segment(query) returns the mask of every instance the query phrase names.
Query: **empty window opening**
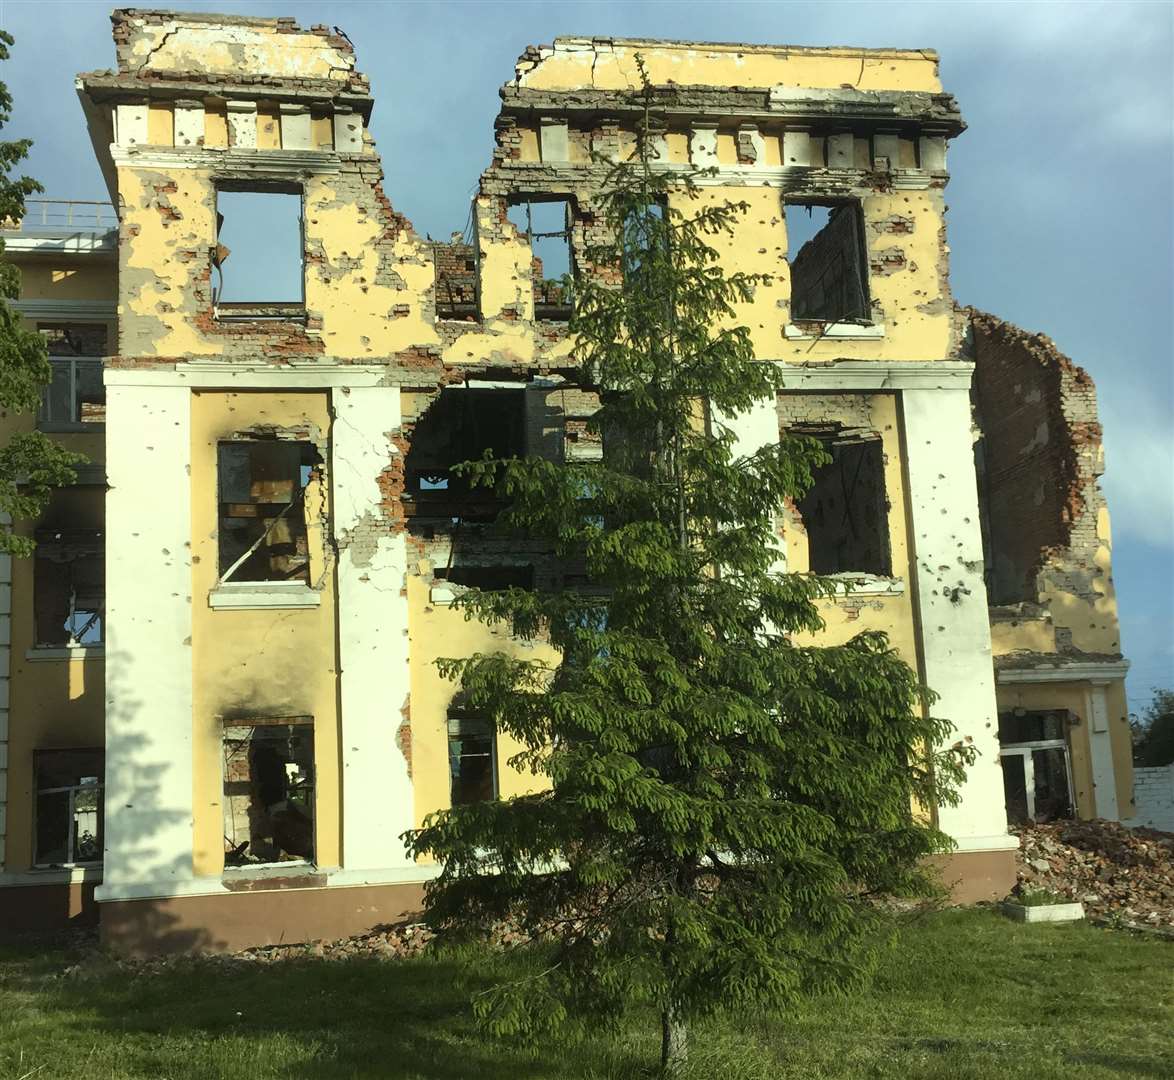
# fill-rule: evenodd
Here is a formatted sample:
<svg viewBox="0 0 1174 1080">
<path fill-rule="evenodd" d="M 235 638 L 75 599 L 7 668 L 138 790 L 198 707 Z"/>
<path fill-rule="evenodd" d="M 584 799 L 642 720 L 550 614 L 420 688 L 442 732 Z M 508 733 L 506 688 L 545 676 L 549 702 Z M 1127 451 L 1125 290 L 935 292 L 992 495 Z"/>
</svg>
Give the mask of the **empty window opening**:
<svg viewBox="0 0 1174 1080">
<path fill-rule="evenodd" d="M 36 789 L 34 865 L 38 867 L 60 867 L 101 864 L 103 848 L 103 756 L 101 750 L 39 750 L 33 755 Z"/>
<path fill-rule="evenodd" d="M 100 424 L 105 422 L 105 390 L 103 380 L 103 357 L 107 350 L 107 327 L 103 324 L 51 324 L 41 323 L 38 329 L 46 344 L 51 370 L 51 382 L 44 388 L 38 421 L 41 426 L 49 428 L 87 424 Z"/>
<path fill-rule="evenodd" d="M 831 436 L 824 434 L 819 436 L 833 460 L 814 471 L 812 486 L 798 505 L 808 542 L 810 570 L 817 574 L 856 573 L 890 576 L 891 568 L 887 501 L 884 482 L 884 457 L 881 440 L 874 437 Z M 799 433 L 803 429 L 796 427 L 792 431 Z"/>
<path fill-rule="evenodd" d="M 436 317 L 442 319 L 475 320 L 478 313 L 476 247 L 463 241 L 462 233 L 454 233 L 450 243 L 433 243 L 435 270 L 435 293 Z"/>
<path fill-rule="evenodd" d="M 569 320 L 573 311 L 573 263 L 571 241 L 573 218 L 571 201 L 566 199 L 531 201 L 522 199 L 511 203 L 508 212 L 509 219 L 522 235 L 529 237 L 532 258 L 531 269 L 534 293 L 535 318 L 563 321 Z"/>
<path fill-rule="evenodd" d="M 866 245 L 861 207 L 858 203 L 845 203 L 829 206 L 806 203 L 787 203 L 785 213 L 791 284 L 791 317 L 793 321 L 848 322 L 866 322 L 870 320 Z"/>
<path fill-rule="evenodd" d="M 448 718 L 448 740 L 451 782 L 451 805 L 456 806 L 496 799 L 498 790 L 495 738 L 491 724 L 482 718 L 453 713 Z"/>
<path fill-rule="evenodd" d="M 299 722 L 289 723 L 290 717 L 225 726 L 223 738 L 225 866 L 232 867 L 314 861 L 314 783 L 313 723 L 307 718 L 297 718 Z"/>
<path fill-rule="evenodd" d="M 103 641 L 104 605 L 104 542 L 102 533 L 91 530 L 37 530 L 34 564 L 34 616 L 36 646 L 41 647 L 63 647 L 100 645 Z"/>
<path fill-rule="evenodd" d="M 214 302 L 220 315 L 246 315 L 252 318 L 269 317 L 279 318 L 300 312 L 304 304 L 304 251 L 301 192 L 297 189 L 277 188 L 241 190 L 228 187 L 217 190 L 217 241 L 214 258 Z"/>
<path fill-rule="evenodd" d="M 455 584 L 480 589 L 486 591 L 503 591 L 511 588 L 532 589 L 534 580 L 534 569 L 532 565 L 462 565 L 435 570 L 434 577 L 439 580 L 445 580 Z"/>
<path fill-rule="evenodd" d="M 455 473 L 452 466 L 486 456 L 503 459 L 525 455 L 525 391 L 511 390 L 451 388 L 442 391 L 417 421 L 412 433 L 410 449 L 405 459 L 406 495 L 411 502 L 407 512 L 412 516 L 454 517 L 472 521 L 495 519 L 503 503 L 490 486 L 474 485 L 468 476 Z"/>
<path fill-rule="evenodd" d="M 219 526 L 219 572 L 221 581 L 301 581 L 309 585 L 309 548 L 306 503 L 323 498 L 320 456 L 312 443 L 273 439 L 223 442 L 218 444 Z"/>
<path fill-rule="evenodd" d="M 1002 766 L 1006 809 L 1009 824 L 1024 824 L 1030 821 L 1043 822 L 1073 817 L 1071 768 L 1066 736 L 1071 719 L 1065 710 L 1031 711 L 1018 709 L 999 714 L 1000 761 Z"/>
</svg>

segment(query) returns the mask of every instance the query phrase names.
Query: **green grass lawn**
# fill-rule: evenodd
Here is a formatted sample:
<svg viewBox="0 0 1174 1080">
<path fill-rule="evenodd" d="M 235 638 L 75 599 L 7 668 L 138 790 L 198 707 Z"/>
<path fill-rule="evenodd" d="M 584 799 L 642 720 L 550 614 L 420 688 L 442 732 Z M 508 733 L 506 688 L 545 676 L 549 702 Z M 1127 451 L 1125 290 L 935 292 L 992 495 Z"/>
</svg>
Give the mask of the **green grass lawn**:
<svg viewBox="0 0 1174 1080">
<path fill-rule="evenodd" d="M 163 971 L 131 973 L 96 968 L 88 978 L 61 974 L 76 958 L 66 949 L 24 945 L 0 947 L 0 1076 L 3 1080 L 67 1078 L 384 1078 L 436 1080 L 535 1080 L 539 1078 L 631 1078 L 651 1075 L 660 1033 L 651 1014 L 634 1015 L 618 1034 L 530 1050 L 484 1040 L 473 1028 L 468 1003 L 473 994 L 509 972 L 510 959 L 477 949 L 441 950 L 404 962 L 295 960 L 270 966 L 185 961 Z M 1018 925 L 988 911 L 951 911 L 909 921 L 871 990 L 845 999 L 816 999 L 787 1016 L 770 1012 L 713 1019 L 691 1032 L 690 1077 L 728 1080 L 856 1078 L 1013 1078 L 1174 1077 L 1174 943 L 1081 925 Z"/>
</svg>

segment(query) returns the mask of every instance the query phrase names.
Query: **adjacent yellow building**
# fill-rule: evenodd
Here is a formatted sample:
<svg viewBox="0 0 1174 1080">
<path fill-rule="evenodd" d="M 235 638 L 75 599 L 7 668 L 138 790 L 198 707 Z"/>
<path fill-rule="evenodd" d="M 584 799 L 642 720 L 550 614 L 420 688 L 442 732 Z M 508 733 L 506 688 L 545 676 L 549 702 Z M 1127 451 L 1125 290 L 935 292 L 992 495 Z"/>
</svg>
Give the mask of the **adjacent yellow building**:
<svg viewBox="0 0 1174 1080">
<path fill-rule="evenodd" d="M 738 312 L 761 360 L 784 368 L 786 391 L 731 421 L 746 452 L 796 431 L 820 437 L 834 457 L 801 503 L 778 508 L 785 568 L 840 576 L 845 595 L 826 605 L 827 642 L 882 628 L 940 697 L 937 709 L 981 752 L 958 805 L 933 811 L 958 846 L 942 870 L 960 897 L 999 895 L 1014 879 L 1011 821 L 1064 815 L 1129 817 L 1132 777 L 1092 382 L 1046 341 L 953 304 L 944 227 L 947 142 L 965 127 L 930 52 L 566 38 L 525 52 L 503 90 L 492 159 L 474 197 L 468 236 L 426 241 L 392 205 L 367 125 L 373 102 L 345 36 L 288 20 L 129 10 L 114 14 L 117 70 L 80 75 L 77 88 L 113 205 L 34 203 L 20 229 L 6 231 L 7 254 L 25 273 L 20 313 L 47 337 L 55 373 L 38 423 L 92 459 L 36 525 L 37 555 L 12 563 L 5 597 L 7 714 L 0 744 L 0 909 L 11 926 L 100 917 L 106 940 L 128 950 L 223 948 L 353 933 L 416 909 L 433 868 L 409 860 L 400 834 L 452 802 L 518 795 L 535 782 L 508 764 L 515 750 L 457 698 L 433 661 L 478 650 L 539 648 L 466 620 L 450 603 L 464 587 L 548 586 L 574 571 L 493 527 L 499 506 L 449 470 L 486 449 L 585 460 L 602 453 L 586 426 L 597 399 L 573 381 L 566 325 L 599 223 L 598 198 L 609 162 L 632 153 L 640 55 L 661 99 L 657 168 L 680 175 L 702 168 L 700 200 L 748 204 L 734 237 L 720 240 L 724 266 L 772 276 Z"/>
</svg>

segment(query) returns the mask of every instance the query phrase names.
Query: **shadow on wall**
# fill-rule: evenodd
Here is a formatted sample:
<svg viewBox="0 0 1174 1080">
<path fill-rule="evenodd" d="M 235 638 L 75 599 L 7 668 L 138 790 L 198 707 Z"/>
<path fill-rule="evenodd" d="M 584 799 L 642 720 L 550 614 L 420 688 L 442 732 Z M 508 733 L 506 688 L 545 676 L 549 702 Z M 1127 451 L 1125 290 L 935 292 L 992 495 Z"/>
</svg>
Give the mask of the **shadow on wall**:
<svg viewBox="0 0 1174 1080">
<path fill-rule="evenodd" d="M 192 876 L 190 837 L 185 854 L 165 855 L 159 837 L 175 827 L 192 829 L 190 812 L 167 808 L 162 784 L 176 764 L 150 737 L 153 726 L 139 718 L 144 706 L 127 680 L 128 656 L 108 646 L 106 657 L 106 781 L 105 882 L 107 887 L 140 882 L 188 881 Z M 181 920 L 169 911 L 167 901 L 140 899 L 132 900 L 105 900 L 98 904 L 102 942 L 118 951 L 138 951 L 137 942 L 150 942 L 152 952 L 186 952 L 216 949 L 221 944 L 204 929 L 181 926 Z M 184 765 L 184 782 L 190 785 L 192 779 Z M 114 867 L 115 881 L 111 882 L 110 868 Z"/>
</svg>

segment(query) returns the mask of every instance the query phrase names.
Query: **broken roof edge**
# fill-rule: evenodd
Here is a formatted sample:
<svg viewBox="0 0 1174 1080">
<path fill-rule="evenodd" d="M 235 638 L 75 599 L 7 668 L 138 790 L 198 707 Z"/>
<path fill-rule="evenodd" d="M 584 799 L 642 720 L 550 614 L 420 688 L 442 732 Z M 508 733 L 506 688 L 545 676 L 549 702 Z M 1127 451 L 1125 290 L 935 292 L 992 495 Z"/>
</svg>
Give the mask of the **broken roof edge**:
<svg viewBox="0 0 1174 1080">
<path fill-rule="evenodd" d="M 301 27 L 292 16 L 254 16 L 223 13 L 186 11 L 174 9 L 161 9 L 128 7 L 113 9 L 110 16 L 111 22 L 116 25 L 120 22 L 135 18 L 151 21 L 181 21 L 194 24 L 251 26 L 276 28 L 283 27 L 298 33 L 314 34 L 327 37 L 337 36 L 353 47 L 345 33 L 337 27 L 330 27 L 325 24 L 313 24 L 309 27 Z"/>
<path fill-rule="evenodd" d="M 685 39 L 560 35 L 554 39 L 552 46 L 530 46 L 537 49 L 555 48 L 561 45 L 596 47 L 602 45 L 629 47 L 634 46 L 700 48 L 713 51 L 826 55 L 858 57 L 862 55 L 938 61 L 940 57 L 935 49 L 927 48 L 872 47 L 847 45 L 809 46 L 804 45 L 748 43 Z"/>
</svg>

